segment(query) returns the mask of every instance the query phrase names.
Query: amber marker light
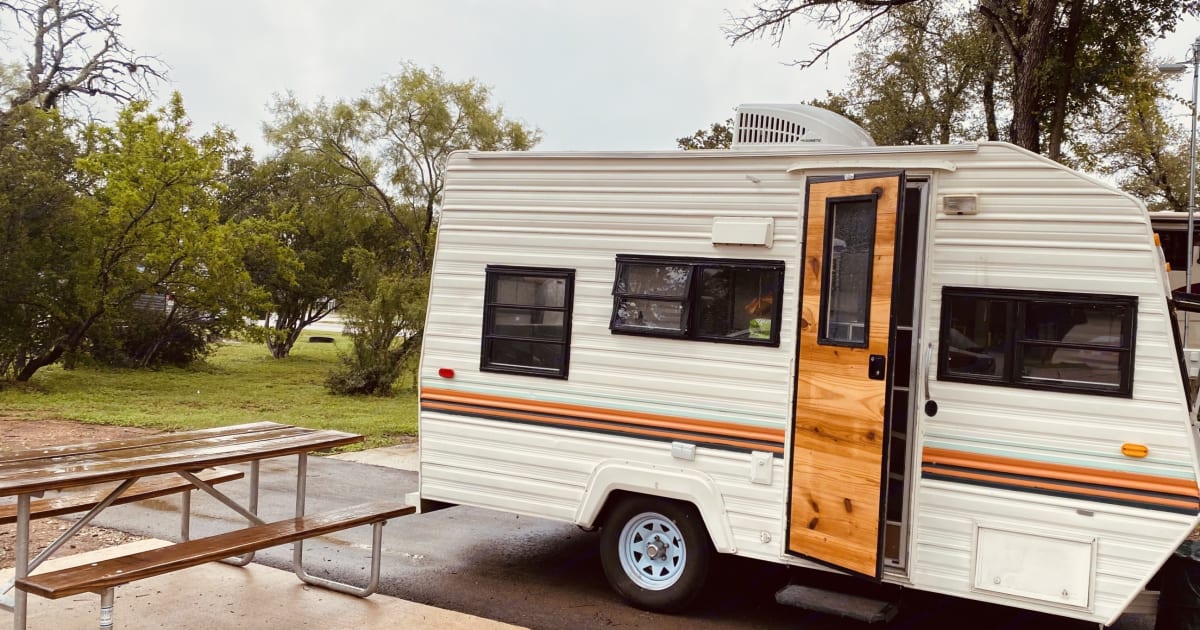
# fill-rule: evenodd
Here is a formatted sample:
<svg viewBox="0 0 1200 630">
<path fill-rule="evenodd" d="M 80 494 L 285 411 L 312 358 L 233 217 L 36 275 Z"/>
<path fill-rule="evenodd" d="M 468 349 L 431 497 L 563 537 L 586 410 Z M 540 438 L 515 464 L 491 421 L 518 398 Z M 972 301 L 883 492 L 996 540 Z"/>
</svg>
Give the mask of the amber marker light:
<svg viewBox="0 0 1200 630">
<path fill-rule="evenodd" d="M 1148 455 L 1148 449 L 1145 445 L 1132 443 L 1123 443 L 1121 449 L 1122 454 L 1128 457 L 1143 458 Z"/>
</svg>

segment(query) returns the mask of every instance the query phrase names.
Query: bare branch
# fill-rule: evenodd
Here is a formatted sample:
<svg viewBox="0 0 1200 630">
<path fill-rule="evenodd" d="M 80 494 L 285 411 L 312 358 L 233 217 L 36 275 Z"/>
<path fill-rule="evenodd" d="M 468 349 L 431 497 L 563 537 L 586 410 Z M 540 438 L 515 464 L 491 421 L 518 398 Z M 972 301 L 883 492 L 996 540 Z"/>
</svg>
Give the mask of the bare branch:
<svg viewBox="0 0 1200 630">
<path fill-rule="evenodd" d="M 861 21 L 844 35 L 825 45 L 814 45 L 814 56 L 806 60 L 793 61 L 791 65 L 797 65 L 802 69 L 813 66 L 816 62 L 829 53 L 833 48 L 856 35 L 862 30 L 871 24 L 874 20 L 887 14 L 891 10 L 886 8 L 879 10 L 867 18 Z"/>
<path fill-rule="evenodd" d="M 18 28 L 29 39 L 20 46 L 9 46 L 15 49 L 26 48 L 25 83 L 22 89 L 13 91 L 6 104 L 0 106 L 0 119 L 13 107 L 30 104 L 45 110 L 55 109 L 70 100 L 98 96 L 124 103 L 148 95 L 157 82 L 165 78 L 165 65 L 155 58 L 138 55 L 124 43 L 119 32 L 121 24 L 116 14 L 89 0 L 0 0 L 0 15 L 7 14 L 15 18 Z"/>
<path fill-rule="evenodd" d="M 791 62 L 803 68 L 810 67 L 841 43 L 850 39 L 877 20 L 889 15 L 896 8 L 924 0 L 799 0 L 774 0 L 769 2 L 765 0 L 756 4 L 750 14 L 737 17 L 730 14 L 729 24 L 722 30 L 733 45 L 746 40 L 768 37 L 776 47 L 780 45 L 787 27 L 794 17 L 801 16 L 829 31 L 836 39 L 826 44 L 815 44 L 811 47 L 814 53 L 812 57 Z"/>
</svg>

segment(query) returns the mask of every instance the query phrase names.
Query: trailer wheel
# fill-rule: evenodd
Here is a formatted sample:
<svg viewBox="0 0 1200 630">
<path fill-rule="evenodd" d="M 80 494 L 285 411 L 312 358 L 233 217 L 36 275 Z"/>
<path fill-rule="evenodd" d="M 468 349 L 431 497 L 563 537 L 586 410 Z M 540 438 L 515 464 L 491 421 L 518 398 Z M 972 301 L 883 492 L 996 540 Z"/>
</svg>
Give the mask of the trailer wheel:
<svg viewBox="0 0 1200 630">
<path fill-rule="evenodd" d="M 678 611 L 692 602 L 704 587 L 714 551 L 699 513 L 689 504 L 647 497 L 634 497 L 623 501 L 612 510 L 605 522 L 601 535 L 601 560 L 608 582 L 622 597 L 639 608 L 661 612 Z"/>
</svg>

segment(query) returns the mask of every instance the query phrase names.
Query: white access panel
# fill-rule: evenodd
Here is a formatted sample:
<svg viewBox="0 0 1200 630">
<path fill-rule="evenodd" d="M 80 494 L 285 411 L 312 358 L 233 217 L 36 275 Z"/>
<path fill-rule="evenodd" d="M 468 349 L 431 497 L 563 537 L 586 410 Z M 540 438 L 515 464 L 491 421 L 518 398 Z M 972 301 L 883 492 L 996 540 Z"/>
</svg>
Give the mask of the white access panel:
<svg viewBox="0 0 1200 630">
<path fill-rule="evenodd" d="M 712 224 L 712 244 L 717 245 L 742 245 L 772 247 L 774 234 L 774 217 L 714 217 Z"/>
<path fill-rule="evenodd" d="M 1073 540 L 978 526 L 976 533 L 976 543 L 974 587 L 981 590 L 1087 609 L 1090 603 L 1095 552 L 1095 540 Z"/>
</svg>

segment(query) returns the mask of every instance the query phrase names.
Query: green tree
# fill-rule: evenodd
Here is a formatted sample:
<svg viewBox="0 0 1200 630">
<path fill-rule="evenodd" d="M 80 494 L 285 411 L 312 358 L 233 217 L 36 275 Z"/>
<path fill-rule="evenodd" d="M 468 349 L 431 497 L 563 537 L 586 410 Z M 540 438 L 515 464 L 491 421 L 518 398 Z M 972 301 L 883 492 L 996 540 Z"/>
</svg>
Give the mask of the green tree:
<svg viewBox="0 0 1200 630">
<path fill-rule="evenodd" d="M 354 282 L 353 266 L 345 253 L 367 243 L 373 235 L 389 229 L 377 213 L 372 212 L 363 193 L 338 165 L 317 154 L 293 151 L 278 154 L 259 164 L 253 164 L 232 182 L 223 201 L 223 214 L 236 218 L 244 229 L 255 232 L 254 245 L 246 258 L 246 264 L 255 282 L 271 294 L 271 312 L 265 316 L 267 346 L 275 358 L 286 357 L 305 328 L 331 313 L 346 297 Z"/>
<path fill-rule="evenodd" d="M 24 382 L 40 369 L 80 349 L 89 332 L 106 314 L 118 313 L 149 296 L 173 297 L 174 313 L 203 312 L 234 325 L 261 295 L 257 295 L 241 263 L 242 255 L 231 228 L 218 223 L 216 197 L 220 168 L 232 140 L 222 130 L 192 140 L 181 98 L 176 93 L 169 104 L 154 112 L 145 101 L 135 101 L 122 110 L 113 126 L 90 125 L 84 134 L 82 155 L 76 161 L 80 191 L 75 206 L 82 235 L 77 241 L 79 255 L 55 302 L 45 305 L 41 317 L 42 334 L 14 378 Z"/>
<path fill-rule="evenodd" d="M 320 102 L 306 107 L 290 95 L 275 100 L 273 122 L 267 126 L 268 138 L 281 151 L 306 153 L 337 166 L 345 178 L 345 185 L 363 193 L 363 202 L 390 225 L 386 240 L 368 248 L 385 279 L 358 277 L 342 311 L 350 319 L 355 338 L 373 339 L 372 343 L 356 343 L 351 364 L 387 378 L 393 373 L 379 365 L 401 366 L 419 351 L 424 318 L 393 313 L 392 318 L 361 310 L 357 306 L 376 304 L 377 293 L 384 285 L 406 293 L 402 296 L 393 293 L 385 303 L 422 304 L 431 266 L 437 214 L 444 186 L 446 159 L 454 150 L 525 150 L 540 140 L 538 132 L 506 117 L 500 107 L 493 104 L 490 89 L 474 80 L 456 82 L 446 79 L 438 69 L 426 70 L 409 64 L 355 101 Z M 384 392 L 392 385 L 388 381 L 373 389 Z M 402 327 L 394 324 L 402 318 L 409 323 Z"/>
<path fill-rule="evenodd" d="M 944 144 L 968 138 L 978 138 L 988 133 L 982 123 L 987 114 L 978 105 L 985 103 L 986 83 L 1004 72 L 995 61 L 998 57 L 994 38 L 977 14 L 963 14 L 944 4 L 916 4 L 898 8 L 886 29 L 883 24 L 872 24 L 865 30 L 853 62 L 850 83 L 843 94 L 844 104 L 881 145 Z"/>
<path fill-rule="evenodd" d="M 991 1 L 941 3 L 918 0 L 874 3 L 788 0 L 769 5 L 761 4 L 730 32 L 735 35 L 771 34 L 778 41 L 788 20 L 795 16 L 823 20 L 843 37 L 857 32 L 857 51 L 847 89 L 814 102 L 857 121 L 881 144 L 922 144 L 1007 139 L 1069 165 L 1108 175 L 1155 208 L 1179 207 L 1183 168 L 1179 127 L 1170 124 L 1157 109 L 1164 92 L 1144 42 L 1163 29 L 1170 30 L 1181 15 L 1198 12 L 1197 2 L 1044 0 L 1022 3 Z M 832 45 L 817 48 L 817 57 L 827 52 Z M 1000 120 L 1007 112 L 1012 116 L 1006 125 Z M 1032 33 L 1050 33 L 1043 40 Z"/>
<path fill-rule="evenodd" d="M 1120 88 L 1127 73 L 1144 52 L 1144 41 L 1173 30 L 1182 16 L 1200 14 L 1200 0 L 978 0 L 974 2 L 948 5 L 965 17 L 976 12 L 995 39 L 1007 75 L 1004 99 L 996 98 L 997 76 L 981 85 L 985 120 L 994 121 L 1000 111 L 1010 112 L 1006 140 L 1061 161 L 1076 119 L 1094 114 L 1100 95 Z M 888 37 L 907 22 L 904 17 L 910 6 L 941 4 L 930 0 L 775 0 L 757 4 L 753 11 L 732 21 L 726 31 L 734 42 L 766 35 L 779 44 L 792 18 L 807 19 L 830 29 L 835 38 L 831 43 L 817 47 L 812 57 L 798 63 L 809 66 L 842 42 L 866 30 Z M 917 55 L 938 53 L 917 50 Z"/>
<path fill-rule="evenodd" d="M 132 300 L 114 303 L 88 332 L 81 351 L 104 363 L 130 367 L 146 367 L 167 364 L 184 366 L 204 357 L 213 349 L 213 342 L 245 328 L 245 317 L 267 305 L 266 294 L 251 282 L 242 263 L 248 249 L 241 225 L 209 225 L 188 244 L 192 258 L 181 260 L 177 272 L 164 276 L 158 286 Z"/>
<path fill-rule="evenodd" d="M 420 348 L 419 337 L 413 331 L 423 330 L 430 276 L 412 272 L 406 273 L 396 268 L 397 261 L 385 261 L 387 255 L 357 247 L 346 254 L 356 270 L 356 289 L 347 297 L 342 305 L 348 327 L 353 331 L 351 352 L 342 356 L 341 365 L 330 373 L 326 383 L 332 392 L 346 394 L 389 395 L 395 383 L 405 370 L 413 368 Z"/>
<path fill-rule="evenodd" d="M 690 136 L 681 137 L 676 139 L 677 145 L 684 150 L 709 149 L 727 149 L 732 145 L 734 124 L 734 119 L 730 118 L 722 122 L 715 122 L 707 129 L 698 130 Z"/>
<path fill-rule="evenodd" d="M 1122 91 L 1112 105 L 1101 110 L 1082 131 L 1090 140 L 1077 146 L 1082 167 L 1116 179 L 1122 188 L 1143 200 L 1150 210 L 1187 211 L 1189 144 L 1182 126 L 1173 124 L 1164 115 L 1160 102 L 1165 80 L 1148 55 L 1140 65 L 1140 71 L 1127 79 L 1133 84 Z"/>
<path fill-rule="evenodd" d="M 73 307 L 78 268 L 86 253 L 87 230 L 76 202 L 74 159 L 77 151 L 66 122 L 55 112 L 42 112 L 31 106 L 21 106 L 10 111 L 7 125 L 0 125 L 0 378 L 9 379 L 24 371 L 32 350 L 48 343 L 54 333 L 49 322 Z"/>
</svg>

